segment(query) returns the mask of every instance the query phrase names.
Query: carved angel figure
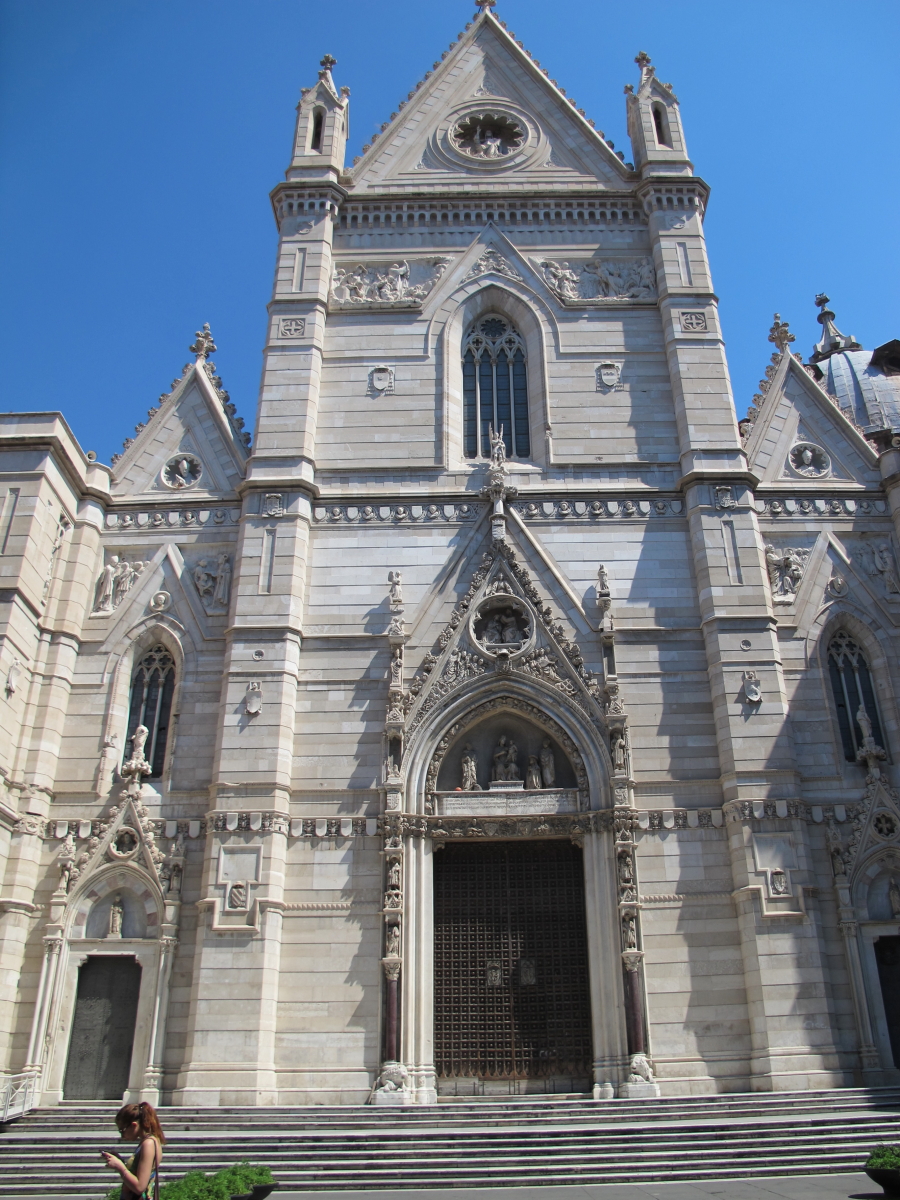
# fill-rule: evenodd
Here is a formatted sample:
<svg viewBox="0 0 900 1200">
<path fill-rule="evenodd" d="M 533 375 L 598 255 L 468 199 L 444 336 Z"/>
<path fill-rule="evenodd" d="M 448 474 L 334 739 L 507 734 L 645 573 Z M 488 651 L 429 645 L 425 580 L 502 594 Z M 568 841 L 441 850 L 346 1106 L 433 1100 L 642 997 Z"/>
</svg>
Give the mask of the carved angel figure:
<svg viewBox="0 0 900 1200">
<path fill-rule="evenodd" d="M 479 790 L 477 775 L 478 764 L 476 755 L 470 743 L 466 743 L 461 761 L 461 786 L 463 791 L 475 791 Z"/>
<path fill-rule="evenodd" d="M 201 598 L 209 597 L 213 595 L 216 580 L 214 575 L 207 570 L 207 559 L 200 559 L 193 571 L 193 576 L 196 588 Z"/>
<path fill-rule="evenodd" d="M 563 299 L 578 299 L 580 295 L 579 288 L 579 275 L 571 269 L 568 262 L 557 263 L 553 260 L 545 260 L 540 263 L 547 285 Z"/>
</svg>

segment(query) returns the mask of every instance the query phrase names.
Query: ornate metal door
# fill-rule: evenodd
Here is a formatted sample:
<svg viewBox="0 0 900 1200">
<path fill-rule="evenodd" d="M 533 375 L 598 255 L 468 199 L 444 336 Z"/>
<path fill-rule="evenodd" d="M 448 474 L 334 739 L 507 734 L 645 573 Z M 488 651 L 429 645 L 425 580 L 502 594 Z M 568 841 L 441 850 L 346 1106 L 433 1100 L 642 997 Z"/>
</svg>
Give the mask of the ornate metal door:
<svg viewBox="0 0 900 1200">
<path fill-rule="evenodd" d="M 439 1080 L 544 1080 L 549 1091 L 555 1078 L 561 1090 L 588 1088 L 591 1075 L 592 1053 L 582 851 L 566 841 L 449 845 L 434 856 L 435 1000 L 435 1058 Z"/>
<path fill-rule="evenodd" d="M 65 1100 L 120 1100 L 128 1085 L 142 969 L 133 957 L 99 956 L 88 959 L 79 969 L 78 988 L 63 1092 Z"/>
</svg>

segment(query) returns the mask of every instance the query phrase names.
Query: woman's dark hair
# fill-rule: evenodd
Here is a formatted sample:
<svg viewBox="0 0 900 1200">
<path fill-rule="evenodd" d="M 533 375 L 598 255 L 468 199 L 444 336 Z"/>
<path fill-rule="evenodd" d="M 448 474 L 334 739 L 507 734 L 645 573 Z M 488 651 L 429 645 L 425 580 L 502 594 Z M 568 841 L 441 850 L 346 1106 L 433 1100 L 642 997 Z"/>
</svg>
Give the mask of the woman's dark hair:
<svg viewBox="0 0 900 1200">
<path fill-rule="evenodd" d="M 116 1114 L 115 1121 L 120 1133 L 134 1122 L 138 1123 L 141 1138 L 154 1137 L 162 1144 L 166 1142 L 156 1111 L 152 1105 L 147 1102 L 143 1101 L 137 1104 L 129 1104 L 122 1107 Z"/>
</svg>

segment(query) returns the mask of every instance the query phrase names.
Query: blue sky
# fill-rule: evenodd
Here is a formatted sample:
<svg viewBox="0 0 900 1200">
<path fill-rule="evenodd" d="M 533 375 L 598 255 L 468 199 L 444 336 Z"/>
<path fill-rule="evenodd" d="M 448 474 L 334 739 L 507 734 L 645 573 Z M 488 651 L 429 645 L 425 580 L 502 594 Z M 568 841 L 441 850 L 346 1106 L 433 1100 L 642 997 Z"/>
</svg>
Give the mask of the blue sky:
<svg viewBox="0 0 900 1200">
<path fill-rule="evenodd" d="M 350 160 L 472 17 L 471 0 L 383 4 L 353 0 L 315 5 L 294 0 L 0 0 L 0 410 L 61 409 L 84 447 L 106 462 L 186 362 L 193 332 L 208 320 L 217 339 L 219 374 L 249 425 L 254 415 L 276 240 L 268 195 L 287 165 L 299 88 L 313 84 L 323 52 L 336 55 L 335 82 L 352 88 Z M 680 99 L 691 159 L 713 189 L 706 228 L 739 415 L 743 414 L 772 351 L 766 339 L 774 310 L 790 321 L 805 356 L 818 336 L 812 297 L 827 290 L 841 328 L 870 348 L 899 336 L 897 82 L 893 53 L 900 31 L 900 4 L 893 0 L 684 3 L 662 2 L 499 0 L 496 12 L 629 158 L 622 85 L 636 80 L 635 53 L 645 49 Z"/>
</svg>

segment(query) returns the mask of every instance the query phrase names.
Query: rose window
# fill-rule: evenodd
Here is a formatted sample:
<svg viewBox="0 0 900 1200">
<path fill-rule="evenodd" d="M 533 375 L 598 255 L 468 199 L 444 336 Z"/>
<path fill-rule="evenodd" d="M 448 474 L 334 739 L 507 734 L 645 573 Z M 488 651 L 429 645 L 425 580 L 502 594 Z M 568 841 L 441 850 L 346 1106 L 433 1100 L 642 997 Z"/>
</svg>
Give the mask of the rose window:
<svg viewBox="0 0 900 1200">
<path fill-rule="evenodd" d="M 501 112 L 481 111 L 466 116 L 451 129 L 450 140 L 455 148 L 469 157 L 486 160 L 502 159 L 522 147 L 526 138 L 525 130 L 513 117 Z"/>
</svg>

